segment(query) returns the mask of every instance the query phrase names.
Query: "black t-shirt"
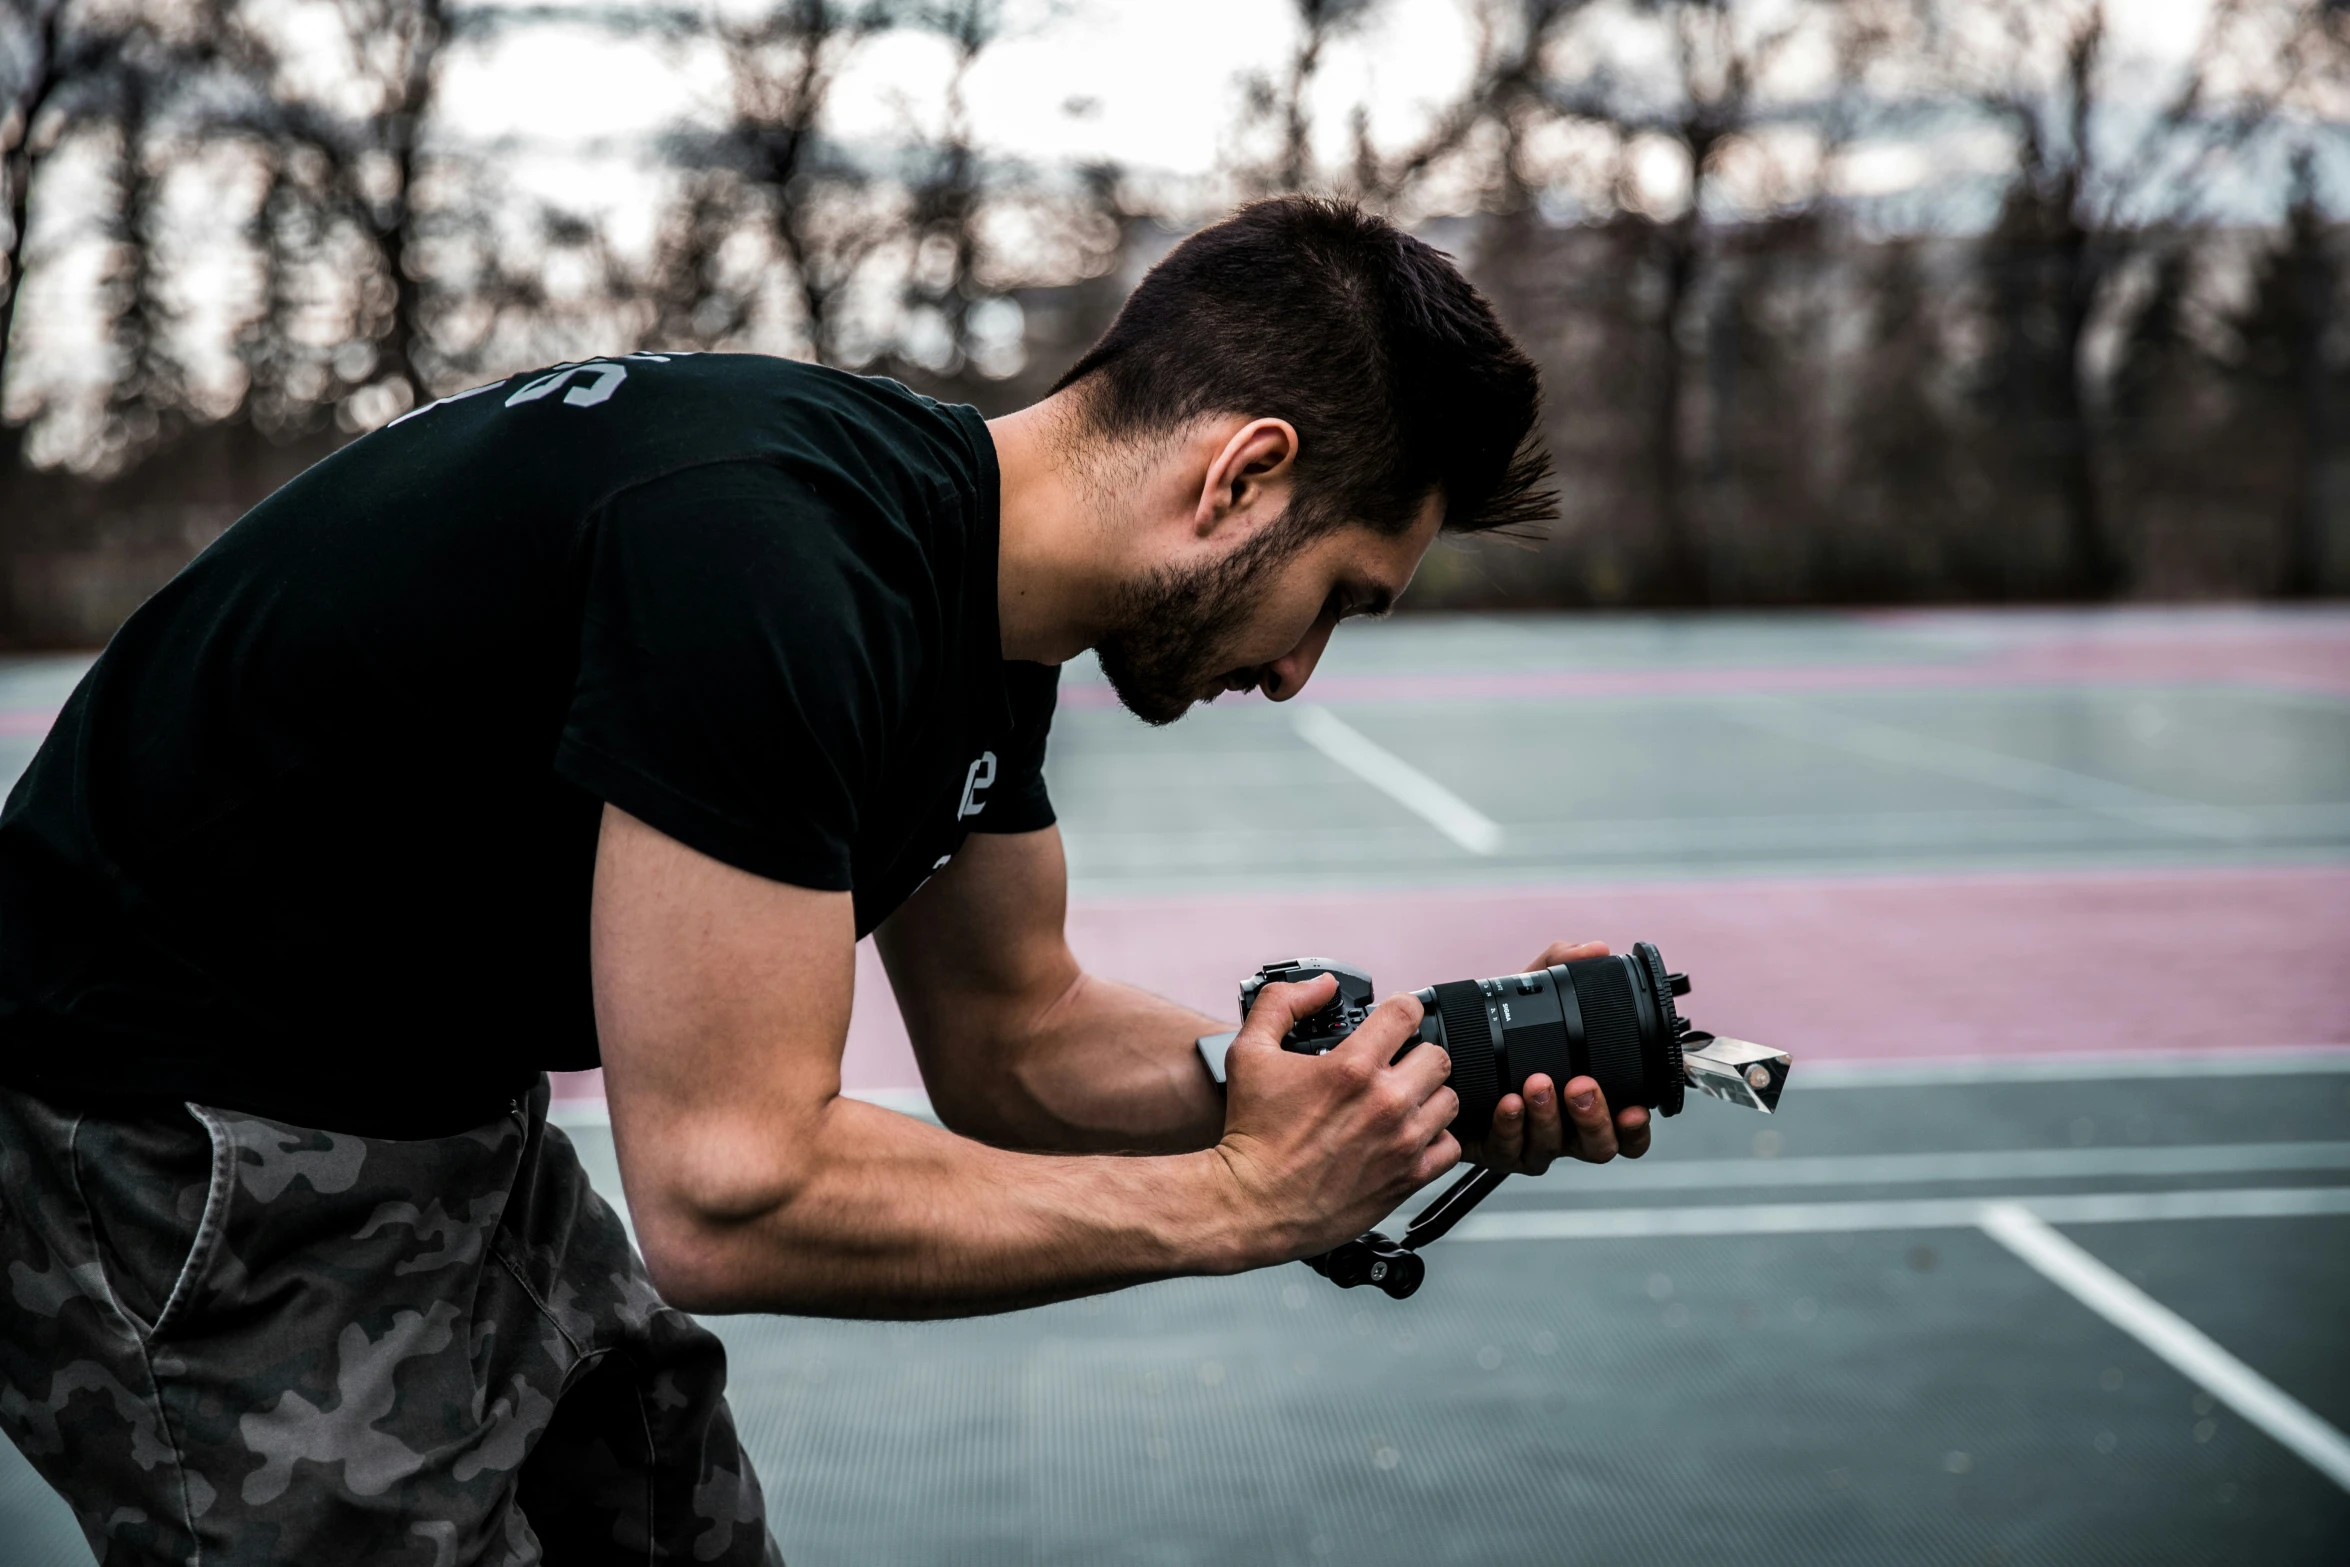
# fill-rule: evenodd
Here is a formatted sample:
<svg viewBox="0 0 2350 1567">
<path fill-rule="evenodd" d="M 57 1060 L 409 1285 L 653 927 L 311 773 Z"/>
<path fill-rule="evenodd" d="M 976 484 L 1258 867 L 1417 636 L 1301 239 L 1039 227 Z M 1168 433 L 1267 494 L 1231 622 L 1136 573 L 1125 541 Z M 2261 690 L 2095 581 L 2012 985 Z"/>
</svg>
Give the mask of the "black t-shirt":
<svg viewBox="0 0 2350 1567">
<path fill-rule="evenodd" d="M 191 1099 L 359 1133 L 434 1135 L 488 1119 L 542 1071 L 598 1063 L 587 963 L 590 884 L 603 801 L 742 870 L 812 888 L 853 891 L 860 935 L 892 912 L 975 831 L 1032 831 L 1054 820 L 1040 773 L 1058 671 L 1002 660 L 997 612 L 998 477 L 991 437 L 974 410 L 931 402 L 895 384 L 761 356 L 626 356 L 524 376 L 422 409 L 318 464 L 249 513 L 130 619 L 75 692 L 0 817 L 0 1079 L 63 1099 Z"/>
</svg>

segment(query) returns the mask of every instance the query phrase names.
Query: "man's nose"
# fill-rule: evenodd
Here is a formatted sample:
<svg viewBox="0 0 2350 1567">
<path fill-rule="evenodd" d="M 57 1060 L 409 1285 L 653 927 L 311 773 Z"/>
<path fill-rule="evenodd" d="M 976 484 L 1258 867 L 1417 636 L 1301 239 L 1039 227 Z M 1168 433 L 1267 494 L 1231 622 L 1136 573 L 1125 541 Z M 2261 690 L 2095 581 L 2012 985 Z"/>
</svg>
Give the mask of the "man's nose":
<svg viewBox="0 0 2350 1567">
<path fill-rule="evenodd" d="M 1336 623 L 1331 617 L 1320 618 L 1295 648 L 1266 667 L 1267 673 L 1261 688 L 1266 696 L 1275 701 L 1285 701 L 1295 695 L 1309 679 L 1327 645 Z"/>
</svg>

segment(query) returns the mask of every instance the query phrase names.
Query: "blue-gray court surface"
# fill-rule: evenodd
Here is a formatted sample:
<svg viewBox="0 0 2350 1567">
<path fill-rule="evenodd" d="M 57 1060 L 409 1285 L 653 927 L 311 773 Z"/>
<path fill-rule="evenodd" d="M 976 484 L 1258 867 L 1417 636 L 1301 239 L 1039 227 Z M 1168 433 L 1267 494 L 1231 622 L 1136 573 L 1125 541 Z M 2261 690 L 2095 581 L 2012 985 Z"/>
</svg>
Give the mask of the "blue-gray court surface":
<svg viewBox="0 0 2350 1567">
<path fill-rule="evenodd" d="M 1273 942 L 1355 942 L 1396 985 L 1514 969 L 1536 936 L 1581 936 L 1617 909 L 1696 958 L 1699 1021 L 1792 1049 L 1798 1065 L 1775 1120 L 1703 1101 L 1661 1129 L 1649 1159 L 1513 1183 L 1430 1257 L 1428 1285 L 1408 1303 L 1336 1289 L 1299 1267 L 1168 1283 L 986 1321 L 915 1325 L 728 1319 L 735 1405 L 792 1563 L 2350 1562 L 2350 677 L 2350 614 L 2213 611 L 2056 615 L 1409 621 L 1345 633 L 1303 708 L 1224 704 L 1161 733 L 1142 730 L 1073 670 L 1050 766 L 1073 863 L 1081 951 L 1207 1006 Z M 0 1446 L 0 1564 L 87 1560 L 65 1508 Z M 82 661 L 0 663 L 0 783 L 15 777 Z M 850 1082 L 881 1102 L 923 1110 L 885 1004 L 861 990 Z M 563 1119 L 616 1202 L 610 1146 L 593 1098 L 568 1099 Z"/>
</svg>

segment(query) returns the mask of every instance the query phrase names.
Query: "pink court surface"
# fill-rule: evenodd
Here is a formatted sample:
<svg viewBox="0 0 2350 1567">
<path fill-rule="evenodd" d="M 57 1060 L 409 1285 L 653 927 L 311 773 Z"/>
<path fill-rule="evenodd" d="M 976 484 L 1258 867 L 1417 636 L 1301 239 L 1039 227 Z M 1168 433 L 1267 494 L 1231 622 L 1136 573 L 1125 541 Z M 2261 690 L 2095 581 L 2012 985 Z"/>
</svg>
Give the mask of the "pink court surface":
<svg viewBox="0 0 2350 1567">
<path fill-rule="evenodd" d="M 1067 670 L 1049 770 L 1073 871 L 1070 940 L 1088 967 L 1228 1017 L 1238 978 L 1269 958 L 1314 954 L 1364 965 L 1391 989 L 1514 970 L 1552 939 L 1653 940 L 1698 983 L 1689 1010 L 1703 1026 L 1780 1045 L 1810 1064 L 2350 1048 L 2350 612 L 2212 609 L 1700 618 L 1438 617 L 1348 629 L 1298 703 L 1228 700 L 1158 732 L 1132 722 L 1088 663 Z M 849 1090 L 904 1094 L 920 1081 L 880 965 L 867 944 L 843 1074 Z M 0 783 L 12 782 L 83 667 L 79 659 L 0 663 Z M 564 1098 L 596 1098 L 595 1073 L 561 1079 Z M 1460 819 L 1488 835 L 1464 849 Z"/>
<path fill-rule="evenodd" d="M 2299 868 L 2250 869 L 1819 878 L 1423 891 L 1403 894 L 1095 902 L 1072 911 L 1071 941 L 1089 970 L 1122 977 L 1221 1016 L 1234 1009 L 1235 953 L 1345 955 L 1397 990 L 1528 963 L 1551 936 L 1652 940 L 1700 981 L 1685 1010 L 1701 1023 L 1798 1051 L 1805 1060 L 1869 1062 L 2123 1050 L 2142 1053 L 2350 1043 L 2350 870 Z M 909 1088 L 920 1084 L 878 964 L 867 948 L 844 1077 L 854 1087 Z"/>
<path fill-rule="evenodd" d="M 1789 1049 L 1803 1066 L 2342 1051 L 2350 1034 L 2350 615 L 2229 610 L 2095 614 L 1933 614 L 1671 622 L 1550 619 L 1404 621 L 1345 638 L 1297 705 L 1226 701 L 1162 732 L 1132 724 L 1089 669 L 1067 677 L 1051 772 L 1077 883 L 1067 928 L 1086 966 L 1229 1018 L 1238 977 L 1269 958 L 1313 954 L 1367 966 L 1387 990 L 1516 969 L 1552 939 L 1654 940 L 1697 984 L 1686 1010 L 1703 1026 Z M 844 1086 L 890 1098 L 919 1090 L 921 1078 L 871 944 L 862 948 Z M 1494 825 L 1499 848 L 1463 853 L 1377 764 L 1343 766 L 1299 738 L 1311 702 Z M 1265 826 L 1295 820 L 1299 838 L 1360 837 L 1370 851 L 1339 866 Z M 563 1082 L 565 1095 L 594 1096 L 593 1074 Z"/>
</svg>

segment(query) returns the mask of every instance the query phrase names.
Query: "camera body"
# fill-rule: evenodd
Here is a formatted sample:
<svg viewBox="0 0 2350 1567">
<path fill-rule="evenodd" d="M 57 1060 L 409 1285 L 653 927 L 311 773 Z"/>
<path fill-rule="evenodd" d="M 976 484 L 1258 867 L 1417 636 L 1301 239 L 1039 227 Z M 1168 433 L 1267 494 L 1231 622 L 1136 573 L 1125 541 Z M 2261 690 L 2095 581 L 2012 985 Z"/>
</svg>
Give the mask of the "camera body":
<svg viewBox="0 0 2350 1567">
<path fill-rule="evenodd" d="M 1337 980 L 1337 992 L 1328 1006 L 1295 1024 L 1282 1040 L 1282 1049 L 1305 1054 L 1323 1054 L 1346 1038 L 1366 1019 L 1376 1002 L 1373 977 L 1361 969 L 1326 959 L 1310 957 L 1269 962 L 1240 984 L 1239 1013 L 1245 1019 L 1266 984 L 1308 981 L 1326 974 Z"/>
</svg>

